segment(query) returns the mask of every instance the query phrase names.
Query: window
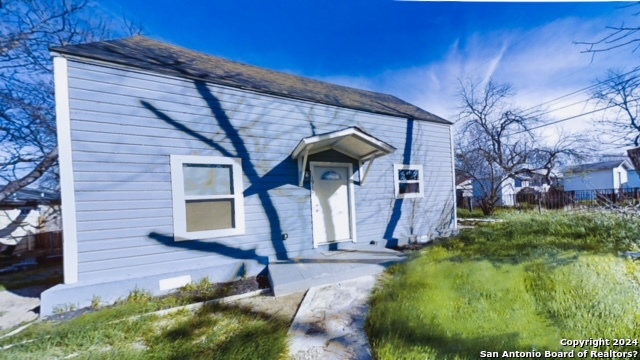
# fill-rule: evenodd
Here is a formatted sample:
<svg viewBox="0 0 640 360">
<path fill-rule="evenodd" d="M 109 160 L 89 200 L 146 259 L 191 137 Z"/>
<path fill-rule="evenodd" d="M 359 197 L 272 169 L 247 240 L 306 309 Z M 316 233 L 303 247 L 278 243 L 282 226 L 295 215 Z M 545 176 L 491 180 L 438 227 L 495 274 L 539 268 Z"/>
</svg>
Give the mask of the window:
<svg viewBox="0 0 640 360">
<path fill-rule="evenodd" d="M 415 198 L 424 196 L 423 177 L 423 169 L 422 165 L 410 165 L 394 164 L 394 185 L 396 198 Z"/>
<path fill-rule="evenodd" d="M 174 229 L 174 236 L 176 241 L 208 238 L 244 234 L 244 209 L 241 159 L 237 158 L 205 156 L 183 156 L 171 155 L 171 170 L 173 205 Z"/>
</svg>

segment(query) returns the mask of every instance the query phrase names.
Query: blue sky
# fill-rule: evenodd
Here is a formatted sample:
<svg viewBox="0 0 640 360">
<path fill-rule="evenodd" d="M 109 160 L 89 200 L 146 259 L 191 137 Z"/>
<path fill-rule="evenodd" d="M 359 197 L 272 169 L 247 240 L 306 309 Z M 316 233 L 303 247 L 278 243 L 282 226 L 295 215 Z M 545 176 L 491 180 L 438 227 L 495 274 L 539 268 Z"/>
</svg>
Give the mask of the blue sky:
<svg viewBox="0 0 640 360">
<path fill-rule="evenodd" d="M 155 0 L 152 7 L 147 0 L 101 0 L 101 4 L 111 12 L 124 13 L 142 23 L 147 36 L 191 49 L 249 64 L 332 82 L 395 95 L 444 117 L 454 118 L 456 79 L 468 75 L 512 83 L 518 92 L 516 102 L 525 109 L 589 85 L 609 67 L 629 69 L 637 63 L 637 56 L 628 49 L 592 56 L 579 52 L 585 48 L 572 42 L 596 40 L 605 34 L 605 26 L 639 22 L 631 14 L 636 9 L 620 9 L 621 3 L 498 3 L 422 2 L 378 0 L 322 1 L 228 1 L 196 0 L 176 7 L 177 1 Z M 595 105 L 586 103 L 548 113 L 550 120 L 575 115 Z M 546 130 L 549 135 L 561 128 L 570 131 L 586 128 L 591 117 L 584 117 Z M 585 93 L 550 105 L 551 109 L 586 99 Z"/>
</svg>

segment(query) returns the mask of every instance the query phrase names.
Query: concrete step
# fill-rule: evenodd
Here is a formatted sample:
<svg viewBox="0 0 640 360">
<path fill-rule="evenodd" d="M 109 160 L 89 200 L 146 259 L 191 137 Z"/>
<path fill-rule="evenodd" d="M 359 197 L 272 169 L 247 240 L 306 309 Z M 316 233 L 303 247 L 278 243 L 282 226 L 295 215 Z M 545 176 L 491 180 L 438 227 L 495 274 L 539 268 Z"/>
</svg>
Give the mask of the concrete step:
<svg viewBox="0 0 640 360">
<path fill-rule="evenodd" d="M 335 251 L 321 251 L 308 256 L 270 263 L 268 267 L 269 273 L 269 278 L 275 297 L 308 290 L 311 287 L 331 284 L 363 276 L 377 274 L 385 270 L 388 266 L 402 261 L 406 258 L 404 254 L 388 249 L 372 246 L 358 248 L 354 248 Z"/>
</svg>

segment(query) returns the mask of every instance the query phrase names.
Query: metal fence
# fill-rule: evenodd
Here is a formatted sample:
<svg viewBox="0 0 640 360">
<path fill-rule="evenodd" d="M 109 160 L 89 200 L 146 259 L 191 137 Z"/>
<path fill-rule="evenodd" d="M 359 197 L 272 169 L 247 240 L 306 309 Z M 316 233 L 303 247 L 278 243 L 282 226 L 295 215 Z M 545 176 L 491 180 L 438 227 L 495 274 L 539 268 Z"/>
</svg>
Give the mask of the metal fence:
<svg viewBox="0 0 640 360">
<path fill-rule="evenodd" d="M 503 195 L 496 206 L 504 208 L 511 208 L 521 210 L 563 210 L 567 211 L 578 210 L 589 210 L 600 209 L 604 207 L 634 207 L 640 205 L 640 188 L 625 188 L 621 189 L 602 189 L 567 191 L 551 190 L 547 192 L 521 191 L 515 194 Z M 458 197 L 458 208 L 472 210 L 479 207 L 482 197 Z"/>
</svg>

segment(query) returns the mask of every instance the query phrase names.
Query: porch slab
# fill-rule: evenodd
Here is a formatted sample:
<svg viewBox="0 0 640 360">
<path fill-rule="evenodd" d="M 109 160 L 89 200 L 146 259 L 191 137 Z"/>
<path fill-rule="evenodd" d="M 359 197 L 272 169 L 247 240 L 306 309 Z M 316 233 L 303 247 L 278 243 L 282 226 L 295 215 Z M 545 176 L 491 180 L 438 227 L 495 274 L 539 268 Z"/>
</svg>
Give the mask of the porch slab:
<svg viewBox="0 0 640 360">
<path fill-rule="evenodd" d="M 333 250 L 319 250 L 313 254 L 284 261 L 276 261 L 268 265 L 270 283 L 276 297 L 307 290 L 312 287 L 332 284 L 368 275 L 372 275 L 380 273 L 393 264 L 403 261 L 407 256 L 399 252 L 374 245 L 364 244 L 351 244 L 348 248 Z"/>
</svg>

